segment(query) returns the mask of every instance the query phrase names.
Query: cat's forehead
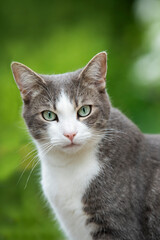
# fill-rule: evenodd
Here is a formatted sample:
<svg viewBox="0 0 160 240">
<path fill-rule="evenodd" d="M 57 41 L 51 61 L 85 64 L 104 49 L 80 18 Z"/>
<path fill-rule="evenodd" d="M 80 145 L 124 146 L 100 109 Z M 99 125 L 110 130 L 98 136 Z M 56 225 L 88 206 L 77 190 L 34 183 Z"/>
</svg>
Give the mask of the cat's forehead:
<svg viewBox="0 0 160 240">
<path fill-rule="evenodd" d="M 46 82 L 47 82 L 48 90 L 50 94 L 54 100 L 54 105 L 55 109 L 60 109 L 60 111 L 63 106 L 68 106 L 71 110 L 71 106 L 75 108 L 85 102 L 89 104 L 88 102 L 91 102 L 92 96 L 91 98 L 90 90 L 85 87 L 87 86 L 83 86 L 79 79 L 79 73 L 82 71 L 80 70 L 74 72 L 61 74 L 53 75 L 41 75 Z"/>
<path fill-rule="evenodd" d="M 52 96 L 53 95 L 54 95 L 54 99 L 56 100 L 61 96 L 63 95 L 62 92 L 64 93 L 65 92 L 68 97 L 70 97 L 75 94 L 77 87 L 79 84 L 78 78 L 79 76 L 80 70 L 77 70 L 79 71 L 65 73 L 61 74 L 45 75 L 41 75 L 41 76 L 47 84 L 48 90 Z"/>
<path fill-rule="evenodd" d="M 69 113 L 73 113 L 75 108 L 75 106 L 74 102 L 71 102 L 71 100 L 67 94 L 66 92 L 62 91 L 59 96 L 56 102 L 56 109 L 59 113 L 60 112 L 66 113 L 66 115 Z"/>
</svg>

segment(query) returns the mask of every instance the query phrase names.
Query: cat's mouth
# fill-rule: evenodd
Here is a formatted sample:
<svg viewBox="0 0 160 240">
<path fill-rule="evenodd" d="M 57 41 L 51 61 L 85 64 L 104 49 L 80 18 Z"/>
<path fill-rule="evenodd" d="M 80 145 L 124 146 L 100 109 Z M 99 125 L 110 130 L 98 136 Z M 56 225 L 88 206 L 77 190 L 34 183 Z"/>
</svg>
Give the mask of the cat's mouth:
<svg viewBox="0 0 160 240">
<path fill-rule="evenodd" d="M 81 144 L 76 144 L 72 142 L 72 143 L 69 144 L 64 146 L 64 148 L 70 148 L 79 147 L 80 145 Z"/>
</svg>

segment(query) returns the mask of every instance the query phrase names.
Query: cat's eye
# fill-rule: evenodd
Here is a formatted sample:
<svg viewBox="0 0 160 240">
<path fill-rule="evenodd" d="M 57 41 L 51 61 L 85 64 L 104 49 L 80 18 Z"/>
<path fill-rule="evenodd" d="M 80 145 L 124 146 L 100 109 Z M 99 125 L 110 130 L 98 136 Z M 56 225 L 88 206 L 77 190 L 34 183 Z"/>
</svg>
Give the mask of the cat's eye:
<svg viewBox="0 0 160 240">
<path fill-rule="evenodd" d="M 42 114 L 43 118 L 48 121 L 53 121 L 57 120 L 57 116 L 54 112 L 46 110 L 47 111 L 43 111 Z"/>
<path fill-rule="evenodd" d="M 84 105 L 86 106 L 82 106 L 78 111 L 79 112 L 77 112 L 79 117 L 85 117 L 89 115 L 91 111 L 91 106 L 89 105 Z"/>
</svg>

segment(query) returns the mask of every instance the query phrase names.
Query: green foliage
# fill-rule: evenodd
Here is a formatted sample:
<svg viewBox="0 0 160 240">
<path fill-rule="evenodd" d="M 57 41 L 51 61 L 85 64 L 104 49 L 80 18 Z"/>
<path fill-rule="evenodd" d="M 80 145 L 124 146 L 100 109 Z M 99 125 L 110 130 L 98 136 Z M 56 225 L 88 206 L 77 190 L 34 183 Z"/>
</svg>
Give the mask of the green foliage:
<svg viewBox="0 0 160 240">
<path fill-rule="evenodd" d="M 144 53 L 143 40 L 145 30 L 134 18 L 133 5 L 135 1 L 131 0 L 113 1 L 106 0 L 94 1 L 75 1 L 71 0 L 67 1 L 63 0 L 59 1 L 38 1 L 2 0 L 0 4 L 0 27 L 1 31 L 0 46 L 0 71 L 1 75 L 0 84 L 0 94 L 1 98 L 0 105 L 0 188 L 1 195 L 0 200 L 0 240 L 31 239 L 37 240 L 46 239 L 59 239 L 61 237 L 52 221 L 48 211 L 40 194 L 41 191 L 37 184 L 38 178 L 34 171 L 25 190 L 24 189 L 30 170 L 34 165 L 32 161 L 36 153 L 32 152 L 33 147 L 27 133 L 20 113 L 22 104 L 19 92 L 13 79 L 10 68 L 11 61 L 18 61 L 23 63 L 40 73 L 60 73 L 74 70 L 83 66 L 97 53 L 104 50 L 108 51 L 108 65 L 107 88 L 112 101 L 113 105 L 119 108 L 133 120 L 139 126 L 142 131 L 152 133 L 160 132 L 160 85 L 142 85 L 135 81 L 132 69 L 133 65 L 139 57 Z M 25 172 L 17 186 L 17 182 L 21 174 L 25 169 Z"/>
</svg>

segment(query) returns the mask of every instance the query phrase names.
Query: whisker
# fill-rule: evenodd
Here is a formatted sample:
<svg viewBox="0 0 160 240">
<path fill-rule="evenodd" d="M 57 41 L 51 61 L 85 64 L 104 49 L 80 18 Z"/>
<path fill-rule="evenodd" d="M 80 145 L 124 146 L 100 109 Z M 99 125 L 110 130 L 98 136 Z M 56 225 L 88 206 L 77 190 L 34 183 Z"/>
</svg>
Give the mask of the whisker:
<svg viewBox="0 0 160 240">
<path fill-rule="evenodd" d="M 24 173 L 31 163 L 34 161 L 35 157 L 37 157 L 36 155 L 27 165 L 24 169 L 19 178 L 17 184 L 18 185 L 21 179 L 24 174 Z"/>
<path fill-rule="evenodd" d="M 29 175 L 26 181 L 26 183 L 24 189 L 26 189 L 30 178 L 31 176 L 31 175 L 36 167 L 38 165 L 39 161 L 37 161 L 34 166 L 31 170 Z"/>
<path fill-rule="evenodd" d="M 38 150 L 34 149 L 28 153 L 23 160 L 19 163 L 17 167 L 19 167 L 30 158 L 34 156 L 35 153 L 36 155 L 37 151 Z"/>
</svg>

